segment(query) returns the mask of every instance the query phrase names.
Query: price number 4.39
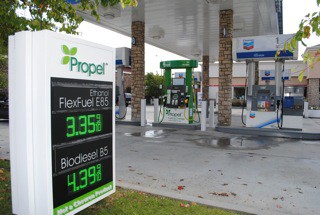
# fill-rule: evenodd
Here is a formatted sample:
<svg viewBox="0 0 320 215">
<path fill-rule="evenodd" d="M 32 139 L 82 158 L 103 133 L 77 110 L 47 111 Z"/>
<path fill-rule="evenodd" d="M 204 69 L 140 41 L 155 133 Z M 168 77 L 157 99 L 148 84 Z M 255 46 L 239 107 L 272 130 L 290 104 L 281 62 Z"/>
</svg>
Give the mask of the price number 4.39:
<svg viewBox="0 0 320 215">
<path fill-rule="evenodd" d="M 102 180 L 101 164 L 97 164 L 97 165 L 89 167 L 73 173 L 67 176 L 68 182 L 68 188 L 69 192 L 76 192 L 86 188 Z"/>
<path fill-rule="evenodd" d="M 88 115 L 70 116 L 66 118 L 66 126 L 67 128 L 66 135 L 68 138 L 78 136 L 89 134 L 91 134 L 102 131 L 102 114 L 90 114 Z"/>
</svg>

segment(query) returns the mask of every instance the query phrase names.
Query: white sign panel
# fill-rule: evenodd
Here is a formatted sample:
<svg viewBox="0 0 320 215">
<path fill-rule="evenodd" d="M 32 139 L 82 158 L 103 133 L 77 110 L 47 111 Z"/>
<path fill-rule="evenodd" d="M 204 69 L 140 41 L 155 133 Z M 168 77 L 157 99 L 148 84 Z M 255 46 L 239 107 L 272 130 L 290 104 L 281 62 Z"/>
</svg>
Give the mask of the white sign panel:
<svg viewBox="0 0 320 215">
<path fill-rule="evenodd" d="M 265 81 L 268 80 L 275 80 L 275 70 L 261 70 L 259 71 L 261 80 Z M 283 72 L 282 76 L 284 80 L 290 80 L 291 78 L 291 70 L 289 69 L 287 69 Z"/>
<path fill-rule="evenodd" d="M 163 122 L 171 123 L 175 123 L 188 124 L 189 122 L 188 117 L 189 119 L 188 107 L 187 109 L 183 108 L 184 109 L 169 108 L 165 108 L 164 113 L 164 117 Z"/>
<path fill-rule="evenodd" d="M 264 60 L 274 60 L 276 52 L 279 50 L 281 51 L 279 57 L 277 58 L 292 59 L 296 60 L 298 56 L 298 49 L 293 53 L 289 51 L 282 51 L 285 43 L 290 41 L 294 37 L 290 34 L 285 35 L 275 35 L 257 36 L 253 37 L 233 38 L 233 59 L 237 61 L 246 60 L 253 60 L 257 59 Z"/>
<path fill-rule="evenodd" d="M 10 151 L 12 183 L 12 194 L 13 214 L 74 214 L 115 192 L 114 132 L 115 128 L 114 109 L 114 93 L 115 53 L 114 49 L 64 35 L 48 31 L 38 32 L 20 32 L 10 37 L 9 67 L 10 119 Z"/>
</svg>

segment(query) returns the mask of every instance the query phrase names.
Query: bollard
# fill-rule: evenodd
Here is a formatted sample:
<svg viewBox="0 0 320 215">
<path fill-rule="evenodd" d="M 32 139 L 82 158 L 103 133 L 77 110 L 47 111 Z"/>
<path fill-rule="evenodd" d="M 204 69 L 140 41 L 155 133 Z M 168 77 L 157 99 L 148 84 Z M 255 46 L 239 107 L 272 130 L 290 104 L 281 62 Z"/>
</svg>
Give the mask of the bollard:
<svg viewBox="0 0 320 215">
<path fill-rule="evenodd" d="M 154 123 L 158 123 L 159 108 L 159 100 L 160 99 L 156 98 L 154 100 Z"/>
<path fill-rule="evenodd" d="M 214 119 L 215 115 L 214 117 L 214 102 L 212 99 L 210 102 L 210 110 L 209 121 L 209 125 L 211 128 L 215 128 L 215 124 Z"/>
<path fill-rule="evenodd" d="M 143 128 L 146 124 L 146 99 L 141 99 L 141 125 Z"/>
<path fill-rule="evenodd" d="M 308 118 L 308 102 L 304 102 L 304 118 Z"/>
<path fill-rule="evenodd" d="M 206 116 L 207 114 L 206 115 L 207 110 L 206 112 L 207 108 L 207 101 L 202 101 L 201 110 L 201 131 L 206 131 Z"/>
</svg>

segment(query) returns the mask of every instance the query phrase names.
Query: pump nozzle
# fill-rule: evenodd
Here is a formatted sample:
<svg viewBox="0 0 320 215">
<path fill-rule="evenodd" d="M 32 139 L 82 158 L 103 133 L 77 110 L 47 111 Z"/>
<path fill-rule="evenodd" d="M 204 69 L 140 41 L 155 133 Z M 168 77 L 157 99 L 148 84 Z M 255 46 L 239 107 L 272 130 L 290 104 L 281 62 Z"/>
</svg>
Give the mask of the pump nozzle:
<svg viewBox="0 0 320 215">
<path fill-rule="evenodd" d="M 163 106 L 166 107 L 167 103 L 167 96 L 165 94 L 163 97 Z"/>
<path fill-rule="evenodd" d="M 188 106 L 190 96 L 188 95 L 187 95 L 185 100 L 184 101 L 184 102 L 186 106 L 187 108 Z"/>
<path fill-rule="evenodd" d="M 277 100 L 277 101 L 276 105 L 278 110 L 280 107 L 281 100 Z"/>
</svg>

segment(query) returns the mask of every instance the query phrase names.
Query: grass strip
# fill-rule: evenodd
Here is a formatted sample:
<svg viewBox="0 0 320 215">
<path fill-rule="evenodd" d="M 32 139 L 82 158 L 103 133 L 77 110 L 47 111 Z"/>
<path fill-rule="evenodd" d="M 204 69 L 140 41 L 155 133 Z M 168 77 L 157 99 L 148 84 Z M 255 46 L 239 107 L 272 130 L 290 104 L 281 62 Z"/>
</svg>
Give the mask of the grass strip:
<svg viewBox="0 0 320 215">
<path fill-rule="evenodd" d="M 118 187 L 116 193 L 80 212 L 81 215 L 108 215 L 106 214 L 145 215 L 153 214 L 165 215 L 169 214 L 180 215 L 195 214 L 199 215 L 204 214 L 225 215 L 242 214 L 232 211 L 224 210 L 200 205 L 196 203 L 183 201 L 184 200 L 176 200 L 165 197 L 157 196 L 142 192 L 119 188 Z M 0 210 L 2 215 L 12 214 L 11 199 L 10 170 L 10 164 L 8 160 L 0 160 Z"/>
</svg>

